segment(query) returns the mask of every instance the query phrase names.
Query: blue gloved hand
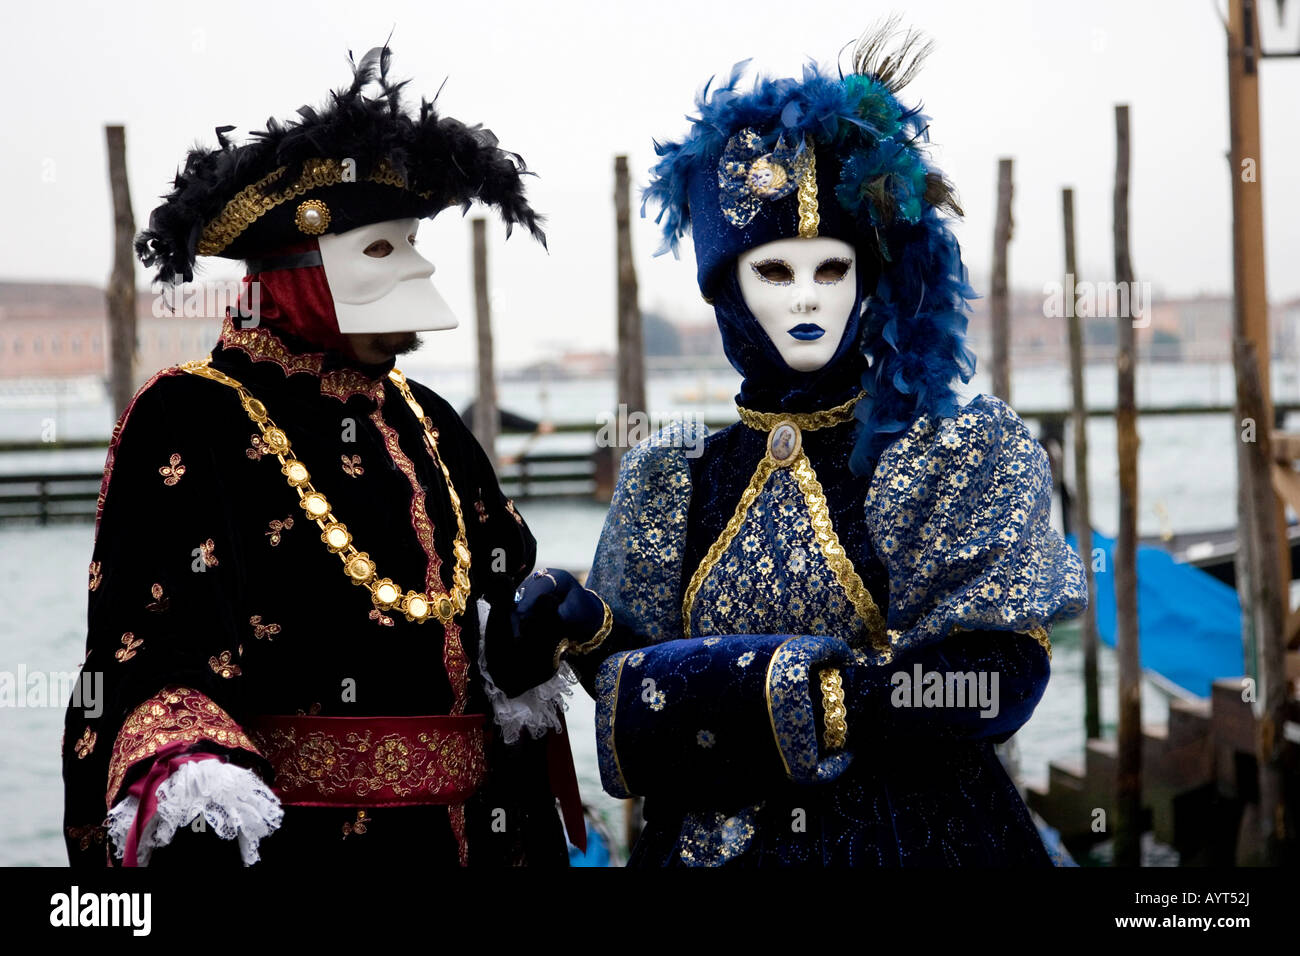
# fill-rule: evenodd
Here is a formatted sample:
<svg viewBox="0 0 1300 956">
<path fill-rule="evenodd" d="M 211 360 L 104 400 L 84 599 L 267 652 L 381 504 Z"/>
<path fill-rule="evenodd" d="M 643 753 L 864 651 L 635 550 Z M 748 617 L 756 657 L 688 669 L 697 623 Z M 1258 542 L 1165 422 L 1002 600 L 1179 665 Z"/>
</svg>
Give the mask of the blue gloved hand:
<svg viewBox="0 0 1300 956">
<path fill-rule="evenodd" d="M 595 593 L 582 587 L 568 571 L 542 568 L 537 571 L 525 581 L 517 591 L 515 612 L 521 622 L 521 632 L 527 633 L 550 627 L 559 632 L 560 639 L 569 641 L 571 646 L 581 645 L 589 641 L 604 624 L 605 604 Z"/>
<path fill-rule="evenodd" d="M 560 656 L 566 651 L 589 645 L 602 629 L 606 618 L 605 604 L 595 593 L 583 588 L 571 574 L 562 570 L 540 569 L 524 581 L 513 594 L 513 603 L 507 607 L 498 599 L 492 601 L 492 612 L 487 626 L 485 651 L 493 682 L 512 698 L 550 679 L 556 672 Z"/>
</svg>

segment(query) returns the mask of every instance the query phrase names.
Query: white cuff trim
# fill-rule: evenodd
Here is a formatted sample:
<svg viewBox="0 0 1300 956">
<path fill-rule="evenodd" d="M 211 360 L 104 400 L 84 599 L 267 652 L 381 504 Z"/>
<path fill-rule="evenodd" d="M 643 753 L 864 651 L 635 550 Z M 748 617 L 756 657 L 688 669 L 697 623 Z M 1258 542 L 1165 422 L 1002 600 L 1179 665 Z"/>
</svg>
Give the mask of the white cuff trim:
<svg viewBox="0 0 1300 956">
<path fill-rule="evenodd" d="M 488 697 L 493 709 L 495 722 L 501 729 L 504 741 L 509 745 L 518 741 L 523 730 L 527 729 L 533 737 L 539 737 L 548 730 L 561 731 L 561 713 L 568 708 L 564 698 L 572 694 L 571 685 L 579 680 L 566 661 L 562 661 L 558 671 L 551 679 L 513 698 L 507 696 L 493 681 L 487 669 L 485 646 L 485 633 L 491 605 L 480 597 L 477 602 L 479 621 L 478 663 Z"/>
<path fill-rule="evenodd" d="M 138 847 L 137 865 L 147 866 L 154 849 L 169 845 L 179 827 L 188 826 L 200 817 L 222 840 L 237 839 L 242 860 L 246 866 L 258 862 L 260 840 L 278 828 L 283 820 L 283 810 L 277 797 L 254 772 L 219 758 L 210 758 L 183 764 L 157 788 L 157 811 L 143 831 Z M 123 859 L 128 835 L 136 820 L 139 800 L 129 795 L 111 810 L 108 819 L 110 836 L 116 858 Z"/>
</svg>

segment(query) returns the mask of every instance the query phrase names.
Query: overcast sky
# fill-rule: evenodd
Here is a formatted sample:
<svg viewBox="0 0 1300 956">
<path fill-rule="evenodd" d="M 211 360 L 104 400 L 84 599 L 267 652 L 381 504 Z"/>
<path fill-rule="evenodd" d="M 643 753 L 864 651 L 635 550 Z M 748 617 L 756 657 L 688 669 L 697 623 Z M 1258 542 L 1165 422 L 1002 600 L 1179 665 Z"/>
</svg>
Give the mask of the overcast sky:
<svg viewBox="0 0 1300 956">
<path fill-rule="evenodd" d="M 447 78 L 439 103 L 443 113 L 489 126 L 541 176 L 529 184 L 534 206 L 547 215 L 550 253 L 495 226 L 490 249 L 498 361 L 512 365 L 566 348 L 610 348 L 614 340 L 613 156 L 628 153 L 638 189 L 653 158 L 651 139 L 679 136 L 701 82 L 746 57 L 766 71 L 793 74 L 808 56 L 828 63 L 871 22 L 895 9 L 936 41 L 936 50 L 903 99 L 922 101 L 931 117 L 932 156 L 957 185 L 967 216 L 957 232 L 979 292 L 987 293 L 998 157 L 1015 158 L 1015 232 L 1009 256 L 1012 285 L 1037 289 L 1062 271 L 1060 188 L 1074 186 L 1081 278 L 1110 278 L 1114 103 L 1130 104 L 1132 136 L 1131 246 L 1136 275 L 1167 294 L 1231 291 L 1225 41 L 1214 0 L 1077 0 L 1047 3 L 914 0 L 893 6 L 851 0 L 588 2 L 399 2 L 226 0 L 220 3 L 8 3 L 0 17 L 6 43 L 1 184 L 0 278 L 105 282 L 111 267 L 112 224 L 103 125 L 124 123 L 136 226 L 142 226 L 191 143 L 213 144 L 215 126 L 259 127 L 272 114 L 283 118 L 349 80 L 346 52 L 378 45 L 393 30 L 394 74 L 412 78 L 411 92 L 431 96 Z M 1300 59 L 1262 63 L 1263 181 L 1270 299 L 1300 296 Z M 469 226 L 454 209 L 425 224 L 419 246 L 437 265 L 436 283 L 463 321 L 459 330 L 431 334 L 437 363 L 468 364 L 473 348 Z M 682 320 L 709 318 L 695 288 L 693 255 L 652 257 L 660 236 L 649 219 L 636 222 L 634 245 L 643 305 Z M 1288 37 L 1278 30 L 1274 0 L 1263 0 L 1266 42 L 1300 49 L 1300 8 Z M 221 260 L 208 260 L 210 277 L 232 274 Z"/>
</svg>

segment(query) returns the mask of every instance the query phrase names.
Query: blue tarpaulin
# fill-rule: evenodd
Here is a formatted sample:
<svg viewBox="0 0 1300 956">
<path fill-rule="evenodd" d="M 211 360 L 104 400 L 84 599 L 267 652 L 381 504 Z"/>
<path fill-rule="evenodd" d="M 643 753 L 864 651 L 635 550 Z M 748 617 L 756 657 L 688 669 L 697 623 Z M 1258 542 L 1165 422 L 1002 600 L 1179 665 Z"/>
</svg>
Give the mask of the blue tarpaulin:
<svg viewBox="0 0 1300 956">
<path fill-rule="evenodd" d="M 1192 566 L 1176 562 L 1168 552 L 1153 546 L 1138 546 L 1137 557 L 1140 664 L 1199 697 L 1209 697 L 1213 680 L 1243 674 L 1240 604 L 1235 589 Z M 1093 531 L 1093 548 L 1104 553 L 1104 561 L 1093 560 L 1097 591 L 1095 598 L 1098 630 L 1102 641 L 1113 648 L 1116 640 L 1116 606 L 1114 582 L 1113 539 Z M 1077 549 L 1077 544 L 1071 535 L 1070 544 Z"/>
</svg>

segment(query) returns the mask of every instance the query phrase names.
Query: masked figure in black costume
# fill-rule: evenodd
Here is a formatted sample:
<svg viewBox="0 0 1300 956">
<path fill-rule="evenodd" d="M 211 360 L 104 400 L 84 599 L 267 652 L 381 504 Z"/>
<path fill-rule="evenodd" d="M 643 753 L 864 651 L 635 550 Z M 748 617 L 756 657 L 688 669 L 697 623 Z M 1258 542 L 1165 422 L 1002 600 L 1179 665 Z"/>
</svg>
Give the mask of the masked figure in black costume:
<svg viewBox="0 0 1300 956">
<path fill-rule="evenodd" d="M 557 794 L 573 841 L 582 845 L 582 820 L 552 662 L 568 636 L 595 647 L 606 608 L 562 571 L 532 576 L 535 539 L 499 486 L 485 453 L 445 400 L 395 369 L 396 356 L 416 346 L 415 331 L 452 328 L 456 321 L 429 280 L 434 267 L 413 249 L 418 222 L 450 206 L 485 202 L 541 240 L 540 221 L 524 198 L 520 158 L 498 148 L 491 132 L 439 116 L 428 101 L 415 114 L 404 108 L 383 47 L 362 58 L 349 88 L 236 146 L 219 130 L 220 147 L 194 151 L 136 247 L 163 282 L 191 279 L 196 254 L 241 259 L 249 265 L 240 303 L 208 359 L 160 371 L 138 393 L 115 429 L 106 465 L 90 580 L 87 673 L 103 673 L 106 699 L 99 715 L 70 706 L 65 731 L 66 835 L 73 864 L 149 864 L 380 865 L 417 860 L 422 867 L 507 864 L 568 865 Z M 583 618 L 580 636 L 566 621 Z"/>
</svg>

